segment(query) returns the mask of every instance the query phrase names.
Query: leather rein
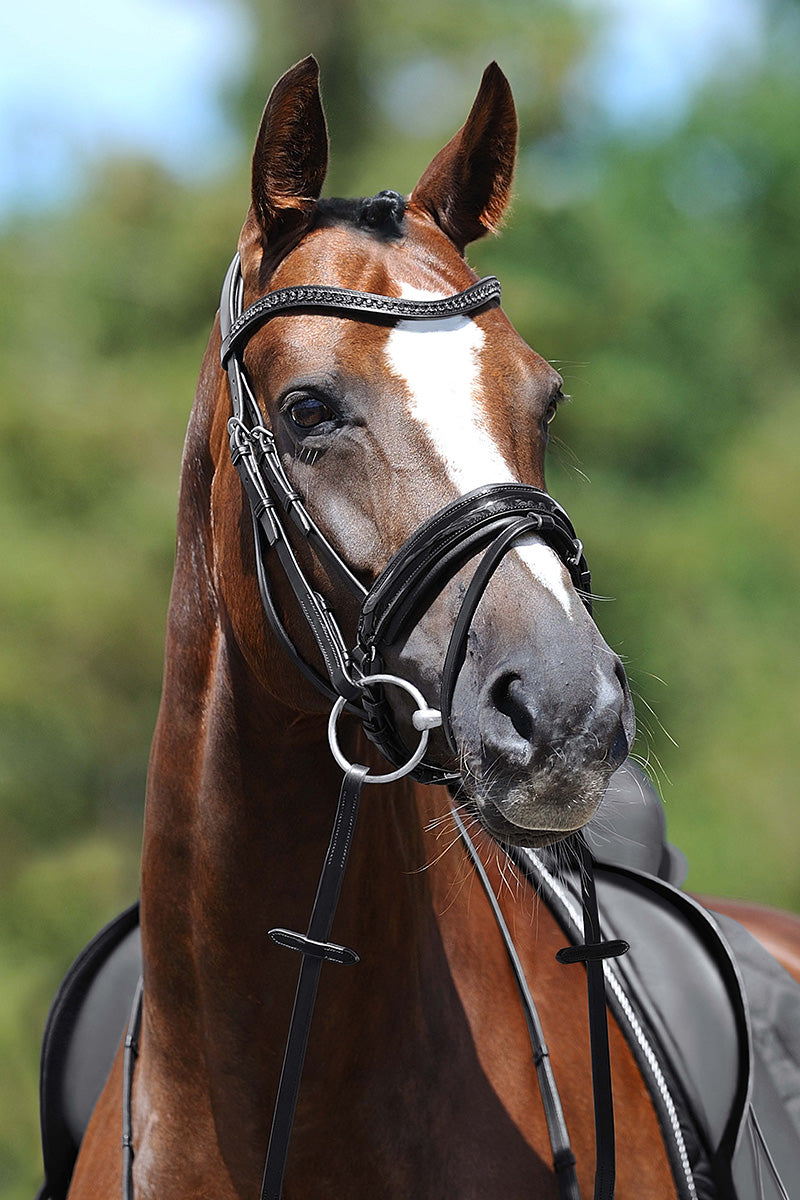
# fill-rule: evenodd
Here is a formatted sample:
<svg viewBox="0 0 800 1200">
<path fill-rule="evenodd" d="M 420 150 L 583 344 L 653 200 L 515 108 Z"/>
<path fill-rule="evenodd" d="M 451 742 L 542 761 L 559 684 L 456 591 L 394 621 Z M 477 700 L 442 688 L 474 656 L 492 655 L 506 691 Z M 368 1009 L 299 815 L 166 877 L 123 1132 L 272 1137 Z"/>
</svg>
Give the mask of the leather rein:
<svg viewBox="0 0 800 1200">
<path fill-rule="evenodd" d="M 275 927 L 269 935 L 276 944 L 301 952 L 301 965 L 267 1151 L 260 1200 L 280 1200 L 292 1126 L 322 962 L 357 963 L 355 951 L 328 941 L 365 783 L 388 783 L 405 776 L 458 789 L 460 775 L 424 760 L 431 729 L 442 726 L 451 749 L 455 749 L 450 716 L 457 676 L 465 660 L 468 634 L 480 600 L 506 553 L 523 537 L 536 533 L 558 554 L 589 612 L 591 580 L 583 549 L 565 510 L 542 489 L 519 483 L 487 485 L 458 498 L 430 517 L 409 537 L 367 590 L 320 530 L 285 473 L 272 432 L 265 425 L 242 359 L 245 343 L 256 330 L 277 313 L 316 312 L 371 321 L 434 320 L 472 313 L 500 303 L 500 281 L 486 276 L 463 291 L 439 300 L 409 300 L 329 286 L 303 285 L 272 291 L 244 310 L 240 259 L 236 254 L 226 275 L 220 300 L 221 362 L 228 376 L 232 413 L 228 426 L 232 460 L 250 502 L 258 583 L 265 614 L 281 645 L 297 668 L 333 703 L 329 724 L 330 749 L 344 774 L 331 836 L 306 934 Z M 559 951 L 558 961 L 586 963 L 597 1152 L 594 1200 L 612 1200 L 615 1175 L 614 1134 L 603 959 L 626 952 L 627 942 L 601 940 L 591 856 L 582 837 L 575 840 L 583 885 L 584 944 Z M 482 554 L 459 609 L 443 665 L 439 710 L 431 707 L 413 684 L 383 670 L 383 651 L 404 639 L 448 581 L 475 555 Z M 503 914 L 476 849 L 454 807 L 457 829 L 485 890 L 505 944 L 525 1014 L 546 1117 L 560 1200 L 580 1200 L 574 1156 L 538 1013 Z M 356 644 L 349 649 L 332 610 L 304 573 L 286 531 L 291 524 L 327 568 L 353 592 L 361 605 Z M 280 564 L 320 651 L 326 677 L 304 660 L 284 626 L 271 591 L 265 560 L 270 550 Z M 132 1085 L 141 1018 L 142 991 L 138 989 L 125 1042 L 123 1096 L 123 1200 L 133 1200 Z M 374 776 L 366 766 L 349 763 L 339 748 L 336 727 L 344 708 L 355 715 L 393 769 Z M 409 693 L 417 706 L 411 721 L 420 738 L 414 752 L 408 749 L 386 698 L 386 688 L 395 686 Z"/>
</svg>

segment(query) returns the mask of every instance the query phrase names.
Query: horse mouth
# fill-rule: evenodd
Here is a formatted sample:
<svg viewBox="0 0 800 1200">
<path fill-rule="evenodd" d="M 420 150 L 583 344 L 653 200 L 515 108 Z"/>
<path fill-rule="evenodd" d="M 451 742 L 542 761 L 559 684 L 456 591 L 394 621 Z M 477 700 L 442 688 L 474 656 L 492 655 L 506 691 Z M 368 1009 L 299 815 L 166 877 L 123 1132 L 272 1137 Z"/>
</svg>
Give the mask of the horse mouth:
<svg viewBox="0 0 800 1200">
<path fill-rule="evenodd" d="M 518 782 L 505 789 L 495 780 L 489 788 L 475 779 L 462 778 L 462 788 L 457 800 L 468 808 L 487 832 L 499 843 L 533 849 L 552 845 L 579 831 L 591 818 L 602 800 L 608 780 L 593 772 L 592 777 L 565 794 L 537 795 L 536 789 Z"/>
<path fill-rule="evenodd" d="M 490 800 L 480 804 L 473 801 L 473 807 L 482 826 L 500 843 L 519 846 L 524 848 L 535 849 L 555 844 L 579 830 L 586 822 L 582 822 L 570 827 L 554 829 L 548 828 L 531 828 L 518 825 L 506 818 Z"/>
</svg>

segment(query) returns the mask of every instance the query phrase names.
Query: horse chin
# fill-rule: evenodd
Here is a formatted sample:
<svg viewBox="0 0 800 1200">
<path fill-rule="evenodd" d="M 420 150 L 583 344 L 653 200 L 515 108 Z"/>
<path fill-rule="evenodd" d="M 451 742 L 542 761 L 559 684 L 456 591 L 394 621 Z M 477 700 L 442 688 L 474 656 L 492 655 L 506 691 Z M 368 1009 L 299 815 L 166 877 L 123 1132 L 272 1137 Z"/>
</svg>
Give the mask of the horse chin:
<svg viewBox="0 0 800 1200">
<path fill-rule="evenodd" d="M 495 778 L 488 786 L 479 780 L 464 780 L 464 792 L 470 806 L 486 831 L 500 843 L 534 849 L 554 844 L 579 831 L 591 818 L 601 802 L 608 783 L 608 772 L 596 770 L 571 787 L 554 789 L 531 781 L 513 781 L 504 786 Z"/>
</svg>

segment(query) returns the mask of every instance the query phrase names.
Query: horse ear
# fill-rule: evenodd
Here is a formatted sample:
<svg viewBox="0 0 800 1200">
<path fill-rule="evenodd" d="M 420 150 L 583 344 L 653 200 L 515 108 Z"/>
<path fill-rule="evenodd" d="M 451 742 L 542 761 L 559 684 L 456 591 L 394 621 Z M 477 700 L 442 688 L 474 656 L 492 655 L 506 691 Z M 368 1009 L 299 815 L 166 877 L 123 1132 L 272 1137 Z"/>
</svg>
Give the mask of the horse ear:
<svg viewBox="0 0 800 1200">
<path fill-rule="evenodd" d="M 255 146 L 252 163 L 252 205 L 247 224 L 256 221 L 263 245 L 288 233 L 296 233 L 309 221 L 326 176 L 328 157 L 327 129 L 319 92 L 319 67 L 315 57 L 309 56 L 288 70 L 275 85 L 265 108 Z"/>
<path fill-rule="evenodd" d="M 429 213 L 462 253 L 468 243 L 498 228 L 509 199 L 516 155 L 517 119 L 510 85 L 495 61 L 484 72 L 479 90 L 465 124 L 431 162 L 411 195 L 411 203 Z"/>
</svg>

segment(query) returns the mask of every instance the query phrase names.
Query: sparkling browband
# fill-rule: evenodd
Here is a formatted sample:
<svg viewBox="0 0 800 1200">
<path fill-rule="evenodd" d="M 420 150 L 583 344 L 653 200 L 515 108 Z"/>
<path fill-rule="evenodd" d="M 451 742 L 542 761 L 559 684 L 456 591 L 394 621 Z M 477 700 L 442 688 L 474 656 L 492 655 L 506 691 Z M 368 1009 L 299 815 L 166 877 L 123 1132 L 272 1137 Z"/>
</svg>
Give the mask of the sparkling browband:
<svg viewBox="0 0 800 1200">
<path fill-rule="evenodd" d="M 350 312 L 364 312 L 391 319 L 425 320 L 469 313 L 493 303 L 500 303 L 501 287 L 497 277 L 487 276 L 459 293 L 441 299 L 421 300 L 398 298 L 346 289 L 338 286 L 304 285 L 279 289 L 269 293 L 254 303 L 239 316 L 222 342 L 221 361 L 223 365 L 242 340 L 253 332 L 253 328 L 279 312 L 296 309 Z"/>
</svg>

